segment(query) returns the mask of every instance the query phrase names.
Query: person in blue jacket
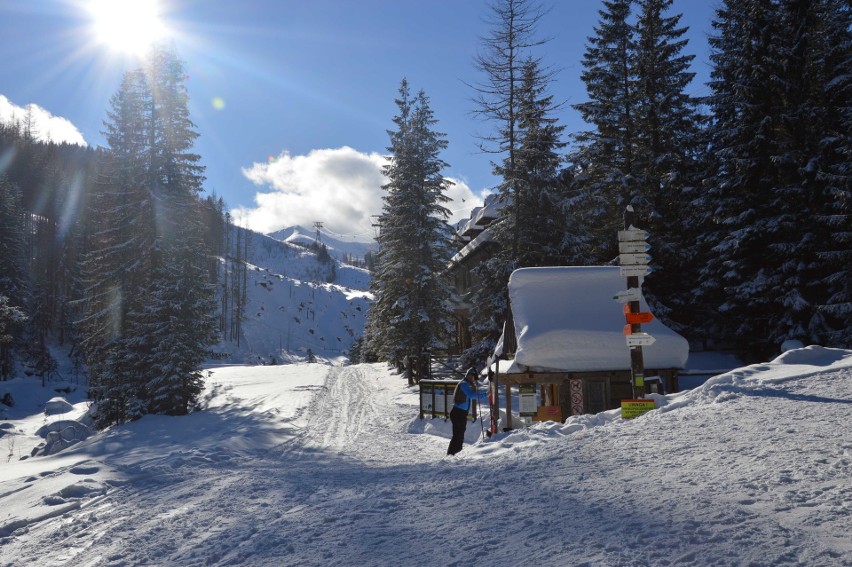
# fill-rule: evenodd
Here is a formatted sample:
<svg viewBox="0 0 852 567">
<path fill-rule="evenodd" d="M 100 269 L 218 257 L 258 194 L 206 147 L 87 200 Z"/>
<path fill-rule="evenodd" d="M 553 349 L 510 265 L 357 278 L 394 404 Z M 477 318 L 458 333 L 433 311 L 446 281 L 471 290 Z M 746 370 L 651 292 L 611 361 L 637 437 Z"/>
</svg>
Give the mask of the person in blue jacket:
<svg viewBox="0 0 852 567">
<path fill-rule="evenodd" d="M 456 387 L 454 394 L 454 405 L 450 413 L 450 418 L 452 425 L 453 434 L 447 451 L 447 455 L 454 455 L 462 450 L 467 423 L 467 417 L 470 410 L 472 400 L 487 400 L 487 395 L 483 393 L 478 392 L 476 388 L 476 374 L 475 369 L 471 368 L 467 370 L 464 378 Z"/>
</svg>

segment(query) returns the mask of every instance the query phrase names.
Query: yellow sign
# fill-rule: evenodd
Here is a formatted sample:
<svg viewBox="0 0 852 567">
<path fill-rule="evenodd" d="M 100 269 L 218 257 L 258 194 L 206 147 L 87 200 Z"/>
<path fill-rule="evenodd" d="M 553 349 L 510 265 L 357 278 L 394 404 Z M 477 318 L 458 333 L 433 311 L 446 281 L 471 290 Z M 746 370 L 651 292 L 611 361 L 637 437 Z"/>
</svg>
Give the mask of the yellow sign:
<svg viewBox="0 0 852 567">
<path fill-rule="evenodd" d="M 655 403 L 653 399 L 639 399 L 637 400 L 622 400 L 621 404 L 622 416 L 623 419 L 631 419 L 642 415 L 647 412 L 655 409 Z"/>
</svg>

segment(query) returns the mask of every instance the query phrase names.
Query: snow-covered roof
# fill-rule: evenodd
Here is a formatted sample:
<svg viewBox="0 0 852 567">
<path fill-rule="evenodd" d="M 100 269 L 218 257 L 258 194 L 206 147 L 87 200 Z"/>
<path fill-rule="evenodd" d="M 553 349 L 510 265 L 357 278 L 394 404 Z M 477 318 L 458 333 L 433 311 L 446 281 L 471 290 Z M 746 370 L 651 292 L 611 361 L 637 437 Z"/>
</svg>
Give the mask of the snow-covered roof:
<svg viewBox="0 0 852 567">
<path fill-rule="evenodd" d="M 483 206 L 474 208 L 471 212 L 470 218 L 459 223 L 457 231 L 460 236 L 465 237 L 472 237 L 499 217 L 500 210 L 506 206 L 507 200 L 500 201 L 498 194 L 491 194 L 486 197 Z"/>
<path fill-rule="evenodd" d="M 509 293 L 517 342 L 514 370 L 521 373 L 527 367 L 537 370 L 574 371 L 630 370 L 630 356 L 623 332 L 626 323 L 621 304 L 614 301 L 615 294 L 626 289 L 626 278 L 619 275 L 619 267 L 551 267 L 518 269 L 512 273 L 509 283 Z M 655 319 L 650 323 L 642 325 L 642 330 L 657 339 L 654 345 L 643 347 L 645 368 L 684 368 L 689 352 L 688 343 L 684 338 Z M 643 297 L 640 304 L 642 311 L 650 311 Z"/>
<path fill-rule="evenodd" d="M 448 266 L 452 266 L 458 263 L 477 249 L 485 242 L 491 242 L 494 240 L 491 234 L 491 230 L 487 228 L 481 232 L 481 233 L 468 243 L 457 253 L 452 257 Z"/>
</svg>

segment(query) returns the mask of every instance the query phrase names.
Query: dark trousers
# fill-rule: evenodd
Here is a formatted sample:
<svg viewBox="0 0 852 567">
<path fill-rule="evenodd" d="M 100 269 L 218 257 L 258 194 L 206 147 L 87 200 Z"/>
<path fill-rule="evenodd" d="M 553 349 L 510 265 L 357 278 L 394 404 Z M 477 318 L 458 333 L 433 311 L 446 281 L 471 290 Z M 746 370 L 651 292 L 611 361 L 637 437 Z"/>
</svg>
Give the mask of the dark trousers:
<svg viewBox="0 0 852 567">
<path fill-rule="evenodd" d="M 450 418 L 452 425 L 453 434 L 447 452 L 448 455 L 453 455 L 462 450 L 467 423 L 467 412 L 455 407 L 454 406 L 450 413 Z"/>
</svg>

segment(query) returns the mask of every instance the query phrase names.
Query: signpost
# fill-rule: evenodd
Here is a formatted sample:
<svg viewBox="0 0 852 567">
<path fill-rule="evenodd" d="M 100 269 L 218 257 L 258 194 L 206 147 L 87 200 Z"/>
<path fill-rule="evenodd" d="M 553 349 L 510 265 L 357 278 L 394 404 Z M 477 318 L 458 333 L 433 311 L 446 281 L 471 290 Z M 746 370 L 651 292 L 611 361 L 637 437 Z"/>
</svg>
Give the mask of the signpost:
<svg viewBox="0 0 852 567">
<path fill-rule="evenodd" d="M 633 325 L 638 325 L 650 323 L 654 319 L 652 314 L 648 312 L 642 312 L 636 313 L 630 312 L 625 315 L 628 324 Z"/>
<path fill-rule="evenodd" d="M 619 243 L 626 242 L 645 242 L 650 235 L 647 231 L 635 228 L 632 223 L 628 225 L 626 220 L 625 226 L 628 227 L 622 231 L 618 231 L 618 237 Z M 636 216 L 632 209 L 632 206 L 628 206 L 628 212 L 632 215 Z"/>
<path fill-rule="evenodd" d="M 640 301 L 641 295 L 641 291 L 638 287 L 636 288 L 632 288 L 623 291 L 617 292 L 613 299 L 619 303 L 628 303 L 634 301 Z"/>
<path fill-rule="evenodd" d="M 632 206 L 628 206 L 624 214 L 624 231 L 618 231 L 620 274 L 627 278 L 628 293 L 632 293 L 630 297 L 625 297 L 624 313 L 628 324 L 624 331 L 631 358 L 631 374 L 634 399 L 641 399 L 644 392 L 644 362 L 642 346 L 654 341 L 652 336 L 641 332 L 641 324 L 650 322 L 653 318 L 652 314 L 640 312 L 640 302 L 641 294 L 637 293 L 641 286 L 639 277 L 648 275 L 652 271 L 648 264 L 651 259 L 650 255 L 644 254 L 650 247 L 646 241 L 651 234 L 635 227 L 636 215 Z M 619 302 L 619 294 L 614 298 Z M 629 292 L 635 288 L 636 292 Z"/>
<path fill-rule="evenodd" d="M 649 275 L 653 271 L 652 268 L 646 265 L 627 265 L 620 267 L 620 275 L 629 277 L 636 276 L 636 277 Z"/>
<path fill-rule="evenodd" d="M 619 254 L 631 254 L 644 253 L 648 251 L 651 247 L 647 242 L 643 241 L 624 241 L 619 243 Z"/>
<path fill-rule="evenodd" d="M 656 340 L 653 336 L 643 332 L 637 333 L 631 333 L 626 335 L 625 337 L 628 347 L 634 347 L 649 346 L 653 344 Z"/>
<path fill-rule="evenodd" d="M 625 266 L 629 265 L 646 266 L 652 258 L 650 255 L 642 253 L 621 253 L 619 257 L 620 265 Z"/>
</svg>

